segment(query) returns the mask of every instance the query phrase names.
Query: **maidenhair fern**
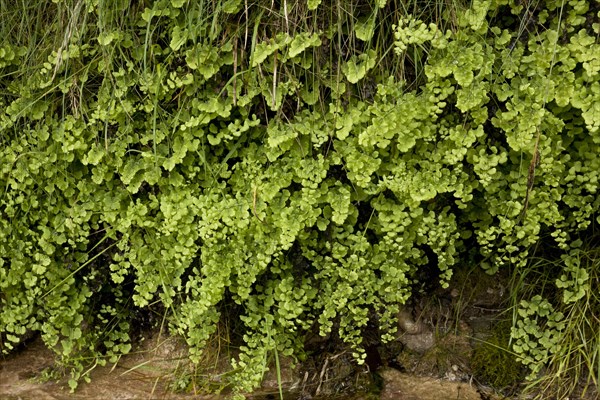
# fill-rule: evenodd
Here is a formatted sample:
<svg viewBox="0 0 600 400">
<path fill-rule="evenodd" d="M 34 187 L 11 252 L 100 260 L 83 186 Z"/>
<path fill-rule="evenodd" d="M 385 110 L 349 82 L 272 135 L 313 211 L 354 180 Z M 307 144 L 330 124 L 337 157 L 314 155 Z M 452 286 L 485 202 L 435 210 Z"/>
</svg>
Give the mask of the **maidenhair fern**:
<svg viewBox="0 0 600 400">
<path fill-rule="evenodd" d="M 0 333 L 2 353 L 9 353 L 31 332 L 39 332 L 61 362 L 72 370 L 70 384 L 73 388 L 95 362 L 112 361 L 130 350 L 131 320 L 138 310 L 163 305 L 171 332 L 186 338 L 192 360 L 197 362 L 221 319 L 225 302 L 236 303 L 244 341 L 230 381 L 237 392 L 250 391 L 259 384 L 271 353 L 300 356 L 304 334 L 313 329 L 325 336 L 335 330 L 361 363 L 365 358 L 361 339 L 368 322 L 378 322 L 385 340 L 393 339 L 399 307 L 408 299 L 419 270 L 430 264 L 440 268 L 435 280 L 446 286 L 455 264 L 475 258 L 492 274 L 507 264 L 523 266 L 530 247 L 546 234 L 567 251 L 577 233 L 599 220 L 600 112 L 598 24 L 587 20 L 588 2 L 549 2 L 529 11 L 545 24 L 537 33 L 523 32 L 517 17 L 525 18 L 519 1 L 475 1 L 469 10 L 444 10 L 440 22 L 405 14 L 394 0 L 358 6 L 356 17 L 327 2 L 313 1 L 275 10 L 272 3 L 155 1 L 107 14 L 106 3 L 84 0 L 80 25 L 62 30 L 58 21 L 43 19 L 58 40 L 51 45 L 28 42 L 34 38 L 9 36 L 0 47 L 0 189 Z M 535 298 L 520 304 L 523 319 L 513 335 L 526 363 L 539 365 L 555 348 L 562 321 L 545 299 Z M 567 260 L 559 284 L 568 303 L 580 298 L 587 286 L 585 270 Z M 64 0 L 48 3 L 48 11 L 77 22 Z M 536 324 L 544 318 L 549 328 L 543 332 Z"/>
</svg>

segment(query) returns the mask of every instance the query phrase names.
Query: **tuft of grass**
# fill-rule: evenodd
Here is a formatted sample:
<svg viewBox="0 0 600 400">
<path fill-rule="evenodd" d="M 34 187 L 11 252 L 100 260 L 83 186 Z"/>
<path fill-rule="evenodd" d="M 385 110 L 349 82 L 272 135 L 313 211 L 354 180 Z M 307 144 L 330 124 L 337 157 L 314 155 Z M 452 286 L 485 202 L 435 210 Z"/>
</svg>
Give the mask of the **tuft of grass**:
<svg viewBox="0 0 600 400">
<path fill-rule="evenodd" d="M 589 274 L 584 290 L 583 296 L 576 301 L 564 301 L 564 293 L 556 288 L 555 283 L 564 269 L 563 260 L 551 254 L 540 258 L 534 258 L 528 268 L 514 271 L 511 292 L 515 311 L 513 323 L 519 318 L 516 312 L 517 306 L 522 299 L 528 299 L 536 295 L 546 298 L 554 305 L 556 312 L 563 315 L 564 328 L 560 331 L 561 337 L 560 343 L 548 357 L 540 361 L 543 365 L 542 372 L 535 376 L 530 376 L 522 392 L 536 399 L 577 397 L 584 399 L 598 398 L 598 384 L 600 380 L 600 291 L 600 247 L 597 242 L 589 241 L 579 252 L 579 265 Z"/>
</svg>

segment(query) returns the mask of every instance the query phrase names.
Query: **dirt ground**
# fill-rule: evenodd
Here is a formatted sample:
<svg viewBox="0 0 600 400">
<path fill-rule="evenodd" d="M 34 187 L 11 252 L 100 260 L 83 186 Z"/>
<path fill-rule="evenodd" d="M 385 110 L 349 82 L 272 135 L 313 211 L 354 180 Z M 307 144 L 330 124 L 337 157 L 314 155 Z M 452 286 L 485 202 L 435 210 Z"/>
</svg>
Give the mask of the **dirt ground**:
<svg viewBox="0 0 600 400">
<path fill-rule="evenodd" d="M 208 400 L 217 399 L 217 396 L 202 396 L 190 394 L 174 394 L 167 388 L 175 368 L 184 358 L 171 339 L 164 340 L 152 352 L 147 349 L 124 357 L 116 366 L 97 367 L 91 373 L 91 383 L 81 383 L 74 393 L 70 393 L 67 385 L 53 382 L 40 382 L 39 375 L 45 368 L 53 366 L 53 353 L 38 339 L 27 345 L 24 350 L 0 362 L 0 400 L 56 400 L 79 399 L 93 400 L 108 399 L 120 400 L 141 399 L 195 399 Z"/>
<path fill-rule="evenodd" d="M 154 338 L 136 352 L 122 358 L 116 366 L 98 367 L 91 372 L 91 383 L 81 383 L 75 393 L 70 393 L 66 384 L 51 382 L 42 382 L 37 378 L 45 368 L 52 366 L 54 356 L 39 339 L 32 342 L 21 351 L 0 362 L 0 400 L 68 400 L 72 399 L 91 400 L 109 399 L 120 400 L 145 399 L 178 400 L 192 399 L 209 400 L 226 399 L 226 395 L 173 394 L 169 387 L 179 363 L 186 362 L 184 347 L 173 338 Z M 384 368 L 379 373 L 384 379 L 384 387 L 379 395 L 355 395 L 351 397 L 355 400 L 380 398 L 382 400 L 435 400 L 442 399 L 477 400 L 481 399 L 475 388 L 465 383 L 413 376 L 390 368 Z M 312 397 L 306 393 L 302 394 L 287 391 L 283 398 L 293 400 L 322 399 L 348 399 L 348 396 L 320 396 Z M 267 388 L 253 396 L 254 400 L 279 398 L 278 393 L 271 388 Z"/>
</svg>

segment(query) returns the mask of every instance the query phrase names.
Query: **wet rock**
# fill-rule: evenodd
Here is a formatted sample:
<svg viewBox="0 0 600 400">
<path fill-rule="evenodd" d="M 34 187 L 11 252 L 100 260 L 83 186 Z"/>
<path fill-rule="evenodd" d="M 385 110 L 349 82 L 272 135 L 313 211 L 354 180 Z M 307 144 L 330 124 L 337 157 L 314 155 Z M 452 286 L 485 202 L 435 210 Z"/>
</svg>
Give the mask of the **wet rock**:
<svg viewBox="0 0 600 400">
<path fill-rule="evenodd" d="M 451 382 L 443 380 L 426 377 L 419 377 L 407 374 L 401 372 L 390 368 L 380 370 L 380 374 L 384 380 L 384 387 L 381 396 L 381 400 L 431 400 L 448 399 L 471 400 L 481 400 L 481 397 L 475 388 L 466 383 L 456 382 Z"/>
<path fill-rule="evenodd" d="M 400 330 L 398 339 L 407 349 L 420 354 L 424 353 L 435 345 L 435 338 L 433 333 L 425 323 L 419 319 L 415 320 L 409 310 L 405 309 L 398 313 L 398 318 Z"/>
<path fill-rule="evenodd" d="M 414 352 L 421 354 L 425 353 L 435 345 L 435 338 L 433 332 L 425 332 L 418 334 L 403 334 L 399 336 L 398 340 L 408 349 Z"/>
<path fill-rule="evenodd" d="M 400 329 L 405 333 L 410 335 L 414 335 L 419 334 L 425 332 L 429 330 L 427 326 L 423 321 L 414 319 L 411 311 L 407 309 L 402 309 L 398 314 L 398 321 Z"/>
</svg>

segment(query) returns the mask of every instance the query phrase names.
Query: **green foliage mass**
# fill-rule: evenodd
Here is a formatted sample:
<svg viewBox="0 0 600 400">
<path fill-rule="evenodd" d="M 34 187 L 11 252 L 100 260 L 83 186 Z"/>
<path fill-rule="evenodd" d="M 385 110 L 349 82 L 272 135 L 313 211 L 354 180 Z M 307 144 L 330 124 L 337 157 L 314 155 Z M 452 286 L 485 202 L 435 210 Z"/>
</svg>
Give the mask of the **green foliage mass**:
<svg viewBox="0 0 600 400">
<path fill-rule="evenodd" d="M 96 0 L 42 2 L 25 11 L 19 2 L 3 0 L 0 55 L 0 331 L 3 353 L 10 352 L 29 332 L 38 331 L 70 372 L 73 389 L 94 363 L 112 362 L 130 349 L 131 320 L 138 311 L 161 304 L 167 312 L 170 330 L 187 338 L 192 360 L 198 361 L 208 339 L 214 334 L 225 302 L 236 303 L 245 330 L 243 351 L 234 363 L 236 391 L 249 391 L 260 382 L 269 353 L 302 356 L 302 335 L 309 329 L 338 334 L 363 361 L 362 331 L 369 320 L 379 323 L 386 339 L 393 338 L 397 309 L 408 297 L 417 272 L 428 263 L 439 266 L 442 285 L 450 278 L 453 266 L 468 259 L 481 261 L 490 273 L 507 264 L 524 265 L 530 246 L 547 234 L 563 249 L 598 217 L 600 161 L 600 52 L 597 2 L 542 2 L 533 7 L 509 0 L 474 1 L 469 9 L 441 4 L 439 11 L 392 1 L 331 3 L 319 1 L 286 3 L 228 1 L 214 2 L 175 0 L 101 2 Z"/>
</svg>

